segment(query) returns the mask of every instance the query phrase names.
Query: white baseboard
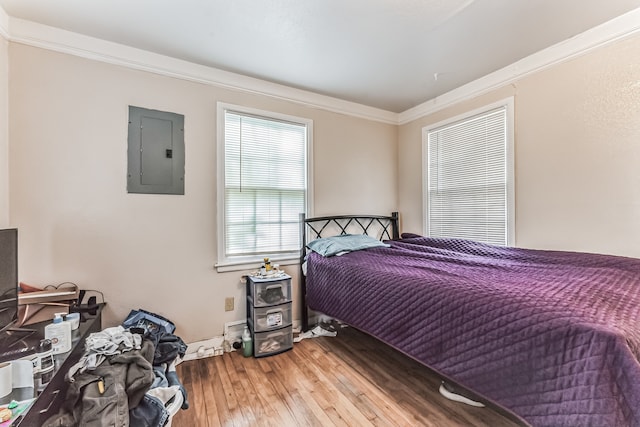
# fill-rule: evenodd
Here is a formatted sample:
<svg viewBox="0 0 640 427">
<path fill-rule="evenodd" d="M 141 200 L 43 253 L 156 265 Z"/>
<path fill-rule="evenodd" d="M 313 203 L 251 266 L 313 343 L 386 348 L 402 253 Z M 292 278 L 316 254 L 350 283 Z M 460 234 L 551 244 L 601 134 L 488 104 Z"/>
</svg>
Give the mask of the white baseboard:
<svg viewBox="0 0 640 427">
<path fill-rule="evenodd" d="M 224 337 L 219 336 L 208 339 L 187 344 L 187 349 L 184 357 L 181 361 L 186 361 L 221 355 L 225 352 L 223 347 Z"/>
<path fill-rule="evenodd" d="M 225 347 L 224 342 L 227 341 L 232 351 L 236 351 L 230 346 L 236 341 L 240 341 L 246 324 L 246 320 L 241 320 L 224 323 L 224 336 L 216 336 L 208 339 L 186 344 L 187 348 L 184 358 L 180 361 L 187 361 L 222 355 Z M 314 325 L 320 322 L 330 322 L 334 319 L 321 313 L 309 318 L 309 324 Z M 301 328 L 301 321 L 295 319 L 292 323 L 292 329 L 294 333 L 300 332 Z"/>
<path fill-rule="evenodd" d="M 235 351 L 232 347 L 233 342 L 240 341 L 244 328 L 246 324 L 246 320 L 240 320 L 224 323 L 224 336 L 217 336 L 207 339 L 187 344 L 187 349 L 184 357 L 181 361 L 186 361 L 199 359 L 216 356 L 223 355 L 225 350 L 225 340 L 229 345 L 226 351 Z"/>
</svg>

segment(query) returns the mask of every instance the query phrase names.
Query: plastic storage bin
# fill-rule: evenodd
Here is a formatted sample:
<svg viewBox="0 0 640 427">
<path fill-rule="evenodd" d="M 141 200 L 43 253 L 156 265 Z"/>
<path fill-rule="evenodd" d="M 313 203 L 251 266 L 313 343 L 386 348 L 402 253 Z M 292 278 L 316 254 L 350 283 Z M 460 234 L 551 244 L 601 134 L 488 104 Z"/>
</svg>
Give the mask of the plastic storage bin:
<svg viewBox="0 0 640 427">
<path fill-rule="evenodd" d="M 292 327 L 288 325 L 288 327 L 273 331 L 263 332 L 254 332 L 254 356 L 257 357 L 267 356 L 287 351 L 293 347 L 292 331 Z"/>
<path fill-rule="evenodd" d="M 287 275 L 266 278 L 251 276 L 246 277 L 247 324 L 253 339 L 253 356 L 260 357 L 277 354 L 293 348 L 292 319 L 292 304 L 291 277 Z"/>
<path fill-rule="evenodd" d="M 291 301 L 291 288 L 290 284 L 291 278 L 287 276 L 280 279 L 263 279 L 252 277 L 253 286 L 250 286 L 250 295 L 253 300 L 253 303 L 255 307 L 267 306 L 280 304 Z"/>
<path fill-rule="evenodd" d="M 253 325 L 255 332 L 262 332 L 281 328 L 292 324 L 292 308 L 290 303 L 286 303 L 277 306 L 259 307 L 252 309 L 249 316 L 249 323 Z"/>
</svg>

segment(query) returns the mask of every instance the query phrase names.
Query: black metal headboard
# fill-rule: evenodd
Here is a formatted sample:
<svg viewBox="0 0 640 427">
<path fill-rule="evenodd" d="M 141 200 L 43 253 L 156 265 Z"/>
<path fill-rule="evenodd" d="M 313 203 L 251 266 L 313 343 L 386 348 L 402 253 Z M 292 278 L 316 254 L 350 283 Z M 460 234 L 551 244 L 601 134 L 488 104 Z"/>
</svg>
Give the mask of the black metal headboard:
<svg viewBox="0 0 640 427">
<path fill-rule="evenodd" d="M 352 234 L 360 234 L 369 235 L 377 238 L 381 240 L 390 240 L 399 238 L 398 222 L 398 213 L 394 212 L 391 216 L 373 216 L 369 215 L 351 216 L 344 215 L 309 218 L 305 218 L 304 214 L 301 214 L 301 228 L 302 246 L 304 249 L 306 242 L 319 238 L 337 235 Z"/>
<path fill-rule="evenodd" d="M 306 278 L 302 271 L 302 266 L 305 261 L 307 247 L 307 243 L 318 238 L 349 234 L 362 234 L 371 236 L 381 240 L 399 240 L 399 219 L 398 212 L 394 212 L 389 216 L 363 215 L 346 215 L 306 218 L 304 213 L 300 215 L 300 239 L 301 243 L 300 264 L 300 275 L 301 293 L 303 300 L 301 304 L 302 310 L 301 328 L 304 333 L 308 328 L 308 310 L 306 302 Z"/>
</svg>

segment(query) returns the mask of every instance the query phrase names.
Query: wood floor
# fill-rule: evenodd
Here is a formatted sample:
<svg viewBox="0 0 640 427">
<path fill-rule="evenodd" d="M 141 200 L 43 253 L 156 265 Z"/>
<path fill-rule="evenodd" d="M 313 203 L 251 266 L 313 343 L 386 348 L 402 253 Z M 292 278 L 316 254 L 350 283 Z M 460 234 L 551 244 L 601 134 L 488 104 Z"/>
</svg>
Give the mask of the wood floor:
<svg viewBox="0 0 640 427">
<path fill-rule="evenodd" d="M 244 358 L 240 352 L 226 353 L 221 356 L 185 362 L 178 366 L 178 373 L 188 393 L 189 409 L 179 411 L 173 418 L 173 427 L 241 426 L 436 426 L 515 426 L 519 424 L 491 409 L 474 407 L 447 400 L 437 392 L 440 380 L 426 368 L 378 341 L 352 328 L 343 328 L 338 331 L 338 336 L 307 339 L 295 344 L 293 350 L 274 356 L 262 358 Z"/>
</svg>

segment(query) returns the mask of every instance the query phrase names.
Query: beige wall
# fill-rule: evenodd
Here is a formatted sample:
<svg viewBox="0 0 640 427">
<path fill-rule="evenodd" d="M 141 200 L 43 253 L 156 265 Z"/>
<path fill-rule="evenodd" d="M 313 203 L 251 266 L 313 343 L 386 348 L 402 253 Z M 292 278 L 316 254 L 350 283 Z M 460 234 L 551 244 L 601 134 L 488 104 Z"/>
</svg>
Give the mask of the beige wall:
<svg viewBox="0 0 640 427">
<path fill-rule="evenodd" d="M 9 226 L 9 180 L 8 137 L 9 127 L 8 122 L 9 118 L 8 111 L 8 62 L 8 42 L 0 35 L 0 229 Z"/>
<path fill-rule="evenodd" d="M 425 126 L 512 95 L 515 99 L 515 177 L 516 199 L 516 245 L 523 247 L 589 251 L 640 257 L 640 34 L 534 74 L 480 97 L 448 108 L 400 127 L 399 132 L 399 210 L 403 215 L 403 231 L 422 232 L 421 129 Z"/>
<path fill-rule="evenodd" d="M 515 97 L 516 239 L 517 246 L 592 251 L 640 257 L 640 46 L 640 35 L 555 66 L 484 95 L 398 127 L 364 120 L 258 95 L 234 91 L 133 70 L 14 43 L 0 39 L 0 118 L 9 118 L 10 149 L 7 149 L 7 120 L 0 121 L 0 165 L 5 165 L 9 152 L 10 174 L 0 168 L 0 220 L 20 227 L 20 279 L 38 286 L 72 280 L 84 288 L 101 290 L 109 303 L 105 325 L 117 324 L 131 308 L 143 308 L 163 314 L 176 322 L 183 339 L 193 341 L 221 334 L 225 322 L 244 318 L 243 288 L 239 281 L 241 272 L 218 273 L 212 268 L 216 258 L 216 101 L 221 101 L 314 119 L 314 202 L 316 215 L 358 212 L 385 213 L 399 209 L 404 231 L 422 232 L 421 128 L 509 96 Z M 186 165 L 186 195 L 180 196 L 126 194 L 127 105 L 170 111 L 185 115 Z M 224 297 L 236 297 L 236 310 L 224 313 Z M 288 270 L 297 281 L 296 266 L 288 266 Z M 12 79 L 8 85 L 7 62 Z"/>
<path fill-rule="evenodd" d="M 243 272 L 217 273 L 213 267 L 216 260 L 216 102 L 220 101 L 314 119 L 315 213 L 373 212 L 383 214 L 396 208 L 397 127 L 341 115 L 259 95 L 238 92 L 134 70 L 14 43 L 10 45 L 11 169 L 11 219 L 20 229 L 20 280 L 39 286 L 72 280 L 83 288 L 101 290 L 108 302 L 105 327 L 118 323 L 131 309 L 142 308 L 167 316 L 177 324 L 179 334 L 188 342 L 223 334 L 223 323 L 245 318 L 244 289 L 239 280 Z M 174 112 L 185 115 L 186 174 L 184 196 L 126 194 L 128 105 Z M 235 311 L 224 313 L 224 297 L 235 296 Z M 297 266 L 286 266 L 297 284 Z"/>
</svg>

